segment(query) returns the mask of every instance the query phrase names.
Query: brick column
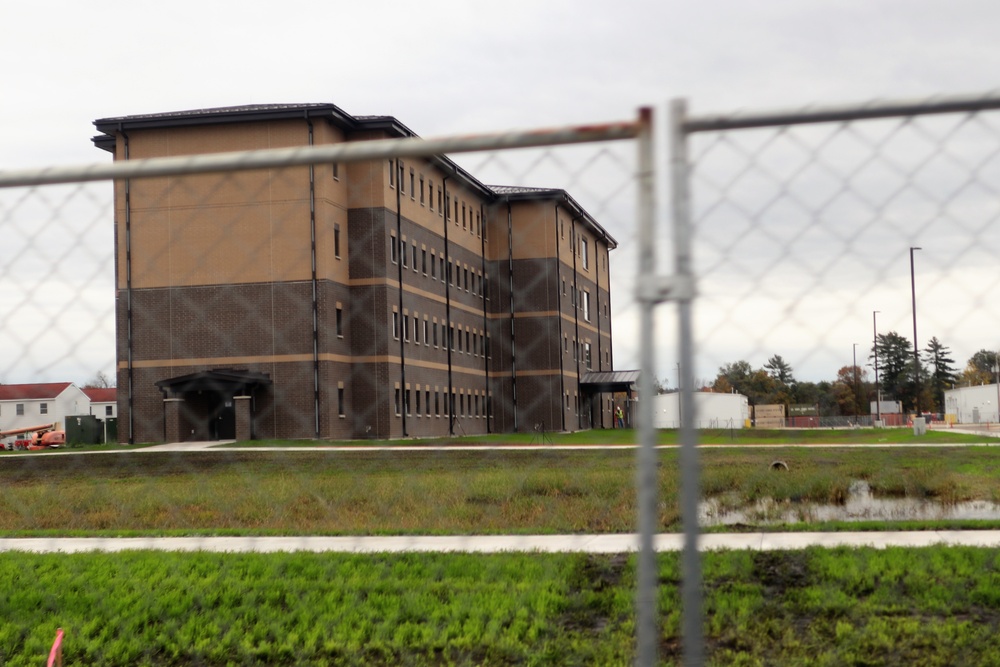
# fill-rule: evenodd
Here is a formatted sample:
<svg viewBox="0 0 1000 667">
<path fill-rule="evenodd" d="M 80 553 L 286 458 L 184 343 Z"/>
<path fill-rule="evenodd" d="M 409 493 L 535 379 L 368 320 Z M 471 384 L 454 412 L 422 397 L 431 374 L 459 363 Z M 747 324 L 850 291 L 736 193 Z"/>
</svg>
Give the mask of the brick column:
<svg viewBox="0 0 1000 667">
<path fill-rule="evenodd" d="M 250 440 L 252 436 L 252 431 L 251 396 L 235 396 L 235 411 L 236 439 L 239 441 Z"/>
<path fill-rule="evenodd" d="M 181 411 L 183 403 L 183 398 L 164 398 L 164 405 L 165 433 L 165 441 L 169 443 L 178 442 L 182 441 L 181 426 Z"/>
</svg>

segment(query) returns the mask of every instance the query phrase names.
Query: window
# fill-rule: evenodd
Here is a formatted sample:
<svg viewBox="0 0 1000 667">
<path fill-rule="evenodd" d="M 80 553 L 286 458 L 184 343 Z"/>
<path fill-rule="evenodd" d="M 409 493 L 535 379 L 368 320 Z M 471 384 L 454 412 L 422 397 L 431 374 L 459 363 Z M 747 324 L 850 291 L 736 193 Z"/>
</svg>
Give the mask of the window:
<svg viewBox="0 0 1000 667">
<path fill-rule="evenodd" d="M 562 292 L 563 296 L 567 296 L 566 282 L 564 277 L 562 280 Z"/>
<path fill-rule="evenodd" d="M 430 210 L 434 211 L 434 189 L 432 181 L 428 181 L 427 186 L 427 191 L 428 205 Z"/>
<path fill-rule="evenodd" d="M 419 325 L 420 327 L 418 315 L 415 313 L 413 317 L 413 337 L 415 345 L 420 343 L 420 339 L 419 334 L 420 332 Z"/>
<path fill-rule="evenodd" d="M 405 185 L 405 181 L 404 166 L 401 160 L 398 164 L 399 190 L 401 194 L 406 194 Z"/>
<path fill-rule="evenodd" d="M 462 217 L 462 228 L 465 229 L 467 228 L 466 215 L 466 207 L 464 202 L 463 202 L 461 207 Z"/>
<path fill-rule="evenodd" d="M 44 415 L 48 414 L 48 410 L 47 403 L 41 403 L 40 406 L 40 414 Z"/>
<path fill-rule="evenodd" d="M 454 338 L 455 338 L 454 333 L 454 325 L 449 325 L 448 338 L 448 346 L 450 350 L 454 351 L 455 347 Z"/>
<path fill-rule="evenodd" d="M 592 365 L 591 344 L 588 342 L 584 344 L 584 359 L 586 368 L 591 369 Z"/>
<path fill-rule="evenodd" d="M 450 205 L 451 199 L 450 195 L 446 193 L 444 197 L 444 209 L 445 221 L 450 220 Z"/>
<path fill-rule="evenodd" d="M 427 269 L 428 262 L 427 261 L 427 253 L 426 249 L 421 249 L 422 259 L 422 273 L 426 276 L 428 272 Z"/>
<path fill-rule="evenodd" d="M 463 351 L 463 337 L 461 329 L 459 328 L 457 337 L 458 345 L 458 352 L 462 353 Z"/>
<path fill-rule="evenodd" d="M 106 407 L 105 405 L 105 416 L 113 416 L 113 408 L 111 405 L 107 405 Z"/>
<path fill-rule="evenodd" d="M 429 345 L 429 340 L 428 333 L 429 323 L 427 319 L 423 319 L 423 334 L 422 338 L 425 345 Z"/>
<path fill-rule="evenodd" d="M 441 187 L 438 187 L 437 194 L 438 205 L 439 217 L 444 209 L 442 203 L 442 191 Z"/>
<path fill-rule="evenodd" d="M 587 321 L 590 321 L 590 292 L 584 289 L 583 294 L 582 306 L 584 319 Z"/>
<path fill-rule="evenodd" d="M 388 160 L 389 170 L 389 187 L 394 189 L 395 183 L 395 164 L 394 160 Z"/>
<path fill-rule="evenodd" d="M 24 415 L 24 404 L 22 403 L 20 404 L 16 404 L 16 415 L 20 416 Z"/>
<path fill-rule="evenodd" d="M 338 407 L 338 414 L 341 418 L 345 417 L 345 396 L 343 387 L 338 387 L 337 393 Z"/>
<path fill-rule="evenodd" d="M 415 176 L 414 171 L 411 167 L 409 174 L 409 179 L 410 193 L 411 199 L 415 199 Z"/>
<path fill-rule="evenodd" d="M 402 258 L 402 264 L 403 268 L 408 268 L 408 251 L 404 240 L 400 240 L 400 246 L 399 251 Z"/>
<path fill-rule="evenodd" d="M 400 388 L 396 386 L 395 391 L 395 413 L 398 417 L 400 414 Z"/>
<path fill-rule="evenodd" d="M 437 322 L 434 322 L 432 328 L 433 341 L 433 345 L 437 348 L 439 344 L 438 341 L 438 326 Z"/>
<path fill-rule="evenodd" d="M 393 234 L 390 238 L 390 258 L 392 263 L 394 264 L 398 263 L 398 250 L 397 239 Z"/>
<path fill-rule="evenodd" d="M 421 392 L 418 387 L 415 392 L 415 411 L 418 417 L 420 416 L 421 412 Z"/>
<path fill-rule="evenodd" d="M 476 216 L 476 233 L 477 237 L 481 236 L 481 225 L 480 212 L 477 211 Z"/>
<path fill-rule="evenodd" d="M 415 273 L 418 271 L 418 257 L 417 246 L 414 240 L 412 244 L 412 267 Z"/>
<path fill-rule="evenodd" d="M 394 339 L 399 339 L 399 316 L 398 312 L 392 312 L 392 334 Z"/>
<path fill-rule="evenodd" d="M 335 223 L 334 230 L 334 249 L 335 257 L 339 259 L 341 257 L 340 238 L 340 225 Z"/>
<path fill-rule="evenodd" d="M 338 338 L 343 338 L 343 309 L 339 305 L 336 309 L 336 334 Z"/>
<path fill-rule="evenodd" d="M 464 289 L 469 292 L 469 272 L 467 267 L 465 268 L 464 269 Z"/>
<path fill-rule="evenodd" d="M 408 342 L 410 338 L 409 333 L 409 316 L 404 313 L 402 323 L 403 321 L 403 339 Z"/>
<path fill-rule="evenodd" d="M 587 239 L 581 235 L 580 242 L 580 250 L 582 261 L 582 265 L 584 270 L 589 270 L 589 259 L 588 246 Z"/>
<path fill-rule="evenodd" d="M 441 416 L 440 403 L 440 395 L 438 390 L 435 389 L 434 396 L 435 415 L 439 417 Z"/>
<path fill-rule="evenodd" d="M 436 256 L 432 250 L 431 259 L 431 275 L 432 279 L 437 279 L 437 260 Z"/>
<path fill-rule="evenodd" d="M 429 389 L 425 391 L 425 410 L 426 416 L 431 417 L 431 410 L 430 393 Z"/>
<path fill-rule="evenodd" d="M 458 217 L 459 215 L 459 203 L 457 199 L 454 204 L 454 210 L 455 222 L 456 226 L 458 225 L 459 221 Z"/>
<path fill-rule="evenodd" d="M 408 387 L 405 391 L 404 406 L 405 411 L 407 415 L 411 415 L 411 391 Z"/>
<path fill-rule="evenodd" d="M 470 354 L 474 351 L 470 345 L 470 334 L 469 330 L 466 330 L 465 335 L 465 339 L 466 349 Z"/>
<path fill-rule="evenodd" d="M 332 165 L 332 175 L 334 180 L 339 180 L 339 163 L 334 162 Z"/>
</svg>

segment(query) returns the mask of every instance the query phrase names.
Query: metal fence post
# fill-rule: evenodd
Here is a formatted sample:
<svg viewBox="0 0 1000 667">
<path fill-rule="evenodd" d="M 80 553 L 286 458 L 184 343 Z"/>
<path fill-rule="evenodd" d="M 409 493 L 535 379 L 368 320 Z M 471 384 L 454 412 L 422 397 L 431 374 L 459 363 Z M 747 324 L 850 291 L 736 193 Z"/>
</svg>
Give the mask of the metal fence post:
<svg viewBox="0 0 1000 667">
<path fill-rule="evenodd" d="M 658 522 L 658 475 L 655 436 L 653 425 L 653 374 L 654 370 L 653 333 L 653 310 L 656 304 L 656 296 L 650 288 L 655 282 L 656 275 L 655 234 L 655 198 L 653 124 L 652 110 L 644 107 L 640 114 L 640 130 L 638 138 L 638 270 L 636 278 L 636 292 L 640 305 L 640 376 L 638 421 L 640 440 L 636 469 L 639 545 L 637 581 L 636 664 L 641 667 L 654 666 L 657 661 L 657 646 L 660 633 L 657 610 L 657 560 L 653 542 Z"/>
<path fill-rule="evenodd" d="M 679 467 L 681 516 L 684 535 L 684 545 L 681 558 L 682 644 L 684 664 L 690 667 L 703 665 L 704 660 L 702 574 L 699 548 L 698 504 L 700 495 L 700 472 L 697 448 L 696 412 L 694 402 L 694 360 L 692 312 L 694 281 L 691 251 L 692 237 L 690 218 L 690 191 L 687 137 L 685 130 L 686 104 L 685 100 L 674 100 L 671 105 L 670 123 L 672 202 L 675 259 L 674 274 L 677 285 L 674 298 L 678 307 L 681 415 Z"/>
</svg>

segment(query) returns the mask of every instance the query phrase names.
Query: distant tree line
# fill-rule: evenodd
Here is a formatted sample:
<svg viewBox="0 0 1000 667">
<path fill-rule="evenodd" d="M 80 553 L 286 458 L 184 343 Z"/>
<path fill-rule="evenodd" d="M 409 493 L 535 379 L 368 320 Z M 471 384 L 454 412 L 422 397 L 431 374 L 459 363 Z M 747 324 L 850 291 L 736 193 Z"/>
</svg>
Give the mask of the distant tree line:
<svg viewBox="0 0 1000 667">
<path fill-rule="evenodd" d="M 943 412 L 944 391 L 958 385 L 991 383 L 996 381 L 1000 372 L 998 354 L 984 349 L 977 352 L 968 360 L 964 369 L 959 373 L 949 348 L 935 337 L 931 338 L 916 361 L 912 344 L 906 337 L 894 332 L 878 334 L 865 366 L 848 365 L 840 368 L 833 380 L 816 382 L 796 381 L 791 365 L 777 354 L 770 357 L 762 367 L 756 369 L 744 360 L 724 364 L 713 381 L 701 389 L 725 393 L 736 392 L 747 396 L 751 405 L 774 404 L 802 404 L 818 406 L 821 415 L 870 415 L 870 405 L 876 398 L 876 386 L 873 371 L 877 352 L 879 392 L 883 401 L 900 401 L 904 411 Z"/>
</svg>

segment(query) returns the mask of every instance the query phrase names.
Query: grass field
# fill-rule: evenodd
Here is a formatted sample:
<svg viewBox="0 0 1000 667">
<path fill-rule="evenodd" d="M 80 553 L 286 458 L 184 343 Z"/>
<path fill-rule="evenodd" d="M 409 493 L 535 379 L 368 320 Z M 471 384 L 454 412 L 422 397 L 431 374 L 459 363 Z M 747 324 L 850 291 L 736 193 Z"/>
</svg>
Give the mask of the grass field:
<svg viewBox="0 0 1000 667">
<path fill-rule="evenodd" d="M 110 665 L 573 665 L 626 665 L 633 661 L 634 556 L 570 554 L 406 554 L 402 555 L 145 553 L 112 554 L 0 554 L 0 665 L 41 665 L 58 626 L 66 630 L 65 664 Z M 0 537 L 47 535 L 467 534 L 633 532 L 635 523 L 634 450 L 377 451 L 358 446 L 351 451 L 236 451 L 92 453 L 0 457 Z M 710 665 L 1000 665 L 1000 554 L 990 549 L 937 547 L 924 549 L 812 549 L 790 552 L 723 552 L 704 555 L 707 652 Z M 1000 464 L 996 447 L 783 447 L 784 432 L 755 442 L 779 447 L 706 447 L 701 450 L 703 494 L 747 503 L 765 497 L 794 501 L 839 502 L 851 479 L 865 479 L 878 495 L 920 497 L 945 502 L 998 499 Z M 666 665 L 680 660 L 678 555 L 660 555 L 661 655 Z M 661 530 L 678 530 L 676 448 L 660 451 Z M 769 530 L 916 529 L 946 526 L 903 521 L 892 523 L 785 526 Z M 862 442 L 896 432 L 826 431 L 796 439 L 831 445 Z M 1000 528 L 1000 522 L 947 522 L 947 528 Z M 769 468 L 775 458 L 788 463 L 787 472 Z"/>
</svg>

